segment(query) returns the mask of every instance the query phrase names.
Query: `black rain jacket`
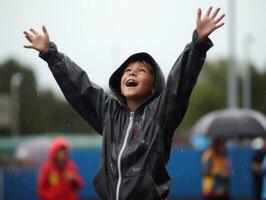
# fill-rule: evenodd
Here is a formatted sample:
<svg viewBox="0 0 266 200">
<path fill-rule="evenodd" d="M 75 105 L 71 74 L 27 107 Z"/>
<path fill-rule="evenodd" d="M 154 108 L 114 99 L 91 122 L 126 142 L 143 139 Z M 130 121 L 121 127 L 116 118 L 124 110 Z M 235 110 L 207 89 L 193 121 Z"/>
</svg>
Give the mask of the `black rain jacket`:
<svg viewBox="0 0 266 200">
<path fill-rule="evenodd" d="M 195 85 L 205 59 L 207 50 L 213 45 L 209 38 L 199 40 L 196 30 L 194 32 L 192 42 L 187 45 L 182 53 L 174 64 L 165 83 L 164 77 L 159 66 L 153 58 L 148 53 L 139 53 L 131 56 L 114 72 L 109 81 L 110 87 L 115 96 L 108 94 L 101 88 L 92 82 L 88 77 L 86 73 L 65 55 L 58 52 L 55 44 L 51 43 L 48 51 L 40 55 L 48 64 L 51 71 L 67 100 L 73 107 L 103 138 L 101 161 L 101 167 L 93 182 L 96 191 L 101 199 L 115 200 L 155 200 L 164 199 L 168 196 L 170 185 L 170 178 L 166 170 L 166 165 L 169 159 L 173 133 L 183 118 L 186 111 L 192 90 Z M 155 91 L 151 97 L 133 113 L 127 107 L 120 91 L 120 80 L 125 67 L 131 62 L 136 60 L 143 60 L 151 64 L 155 72 L 155 78 L 156 82 Z"/>
</svg>

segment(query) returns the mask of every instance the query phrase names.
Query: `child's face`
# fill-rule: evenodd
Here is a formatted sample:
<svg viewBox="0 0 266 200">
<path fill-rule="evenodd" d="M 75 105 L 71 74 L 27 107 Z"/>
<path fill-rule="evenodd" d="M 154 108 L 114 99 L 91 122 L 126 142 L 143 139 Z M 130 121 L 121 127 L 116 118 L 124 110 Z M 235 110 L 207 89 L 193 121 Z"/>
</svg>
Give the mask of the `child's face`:
<svg viewBox="0 0 266 200">
<path fill-rule="evenodd" d="M 58 163 L 62 164 L 66 163 L 66 162 L 68 158 L 68 156 L 65 148 L 60 148 L 57 154 L 56 159 Z"/>
<path fill-rule="evenodd" d="M 121 87 L 121 92 L 124 97 L 128 100 L 132 100 L 137 102 L 145 100 L 145 99 L 151 95 L 154 85 L 154 76 L 152 72 L 152 70 L 150 66 L 138 61 L 135 62 L 131 63 L 130 63 L 125 70 L 123 76 L 122 76 L 120 85 Z"/>
</svg>

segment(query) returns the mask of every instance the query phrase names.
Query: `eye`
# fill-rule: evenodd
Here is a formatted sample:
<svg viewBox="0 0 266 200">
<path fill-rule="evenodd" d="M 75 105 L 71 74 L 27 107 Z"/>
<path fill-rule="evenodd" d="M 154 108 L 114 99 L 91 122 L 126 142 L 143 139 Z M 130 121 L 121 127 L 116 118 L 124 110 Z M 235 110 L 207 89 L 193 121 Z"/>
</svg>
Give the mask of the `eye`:
<svg viewBox="0 0 266 200">
<path fill-rule="evenodd" d="M 138 71 L 143 72 L 147 73 L 146 72 L 146 69 L 142 68 Z"/>
<path fill-rule="evenodd" d="M 127 73 L 125 72 L 130 72 L 131 70 L 132 69 L 128 68 L 127 69 L 126 68 L 124 72 Z"/>
</svg>

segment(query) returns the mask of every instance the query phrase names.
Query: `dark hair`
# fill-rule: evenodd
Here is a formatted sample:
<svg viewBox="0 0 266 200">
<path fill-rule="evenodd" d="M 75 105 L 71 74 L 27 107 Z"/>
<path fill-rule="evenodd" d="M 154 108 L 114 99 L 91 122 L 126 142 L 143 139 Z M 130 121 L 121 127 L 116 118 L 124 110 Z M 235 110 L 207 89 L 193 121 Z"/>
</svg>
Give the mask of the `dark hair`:
<svg viewBox="0 0 266 200">
<path fill-rule="evenodd" d="M 216 137 L 212 139 L 211 147 L 215 153 L 220 153 L 222 153 L 218 151 L 220 151 L 220 147 L 222 146 L 226 147 L 225 146 L 226 141 L 224 137 Z M 225 152 L 222 152 L 224 154 L 226 154 L 226 149 Z"/>
<path fill-rule="evenodd" d="M 130 62 L 125 69 L 130 65 L 134 63 L 138 62 L 142 64 L 147 67 L 153 76 L 155 76 L 155 72 L 154 68 L 151 64 L 144 60 L 135 60 L 131 62 Z"/>
</svg>

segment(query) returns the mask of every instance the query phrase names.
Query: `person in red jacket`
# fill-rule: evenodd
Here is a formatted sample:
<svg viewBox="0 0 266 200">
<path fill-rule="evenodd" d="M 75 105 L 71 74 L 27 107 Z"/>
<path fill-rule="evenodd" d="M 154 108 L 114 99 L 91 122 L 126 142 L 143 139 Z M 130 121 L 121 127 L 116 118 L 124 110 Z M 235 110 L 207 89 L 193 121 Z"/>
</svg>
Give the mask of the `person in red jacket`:
<svg viewBox="0 0 266 200">
<path fill-rule="evenodd" d="M 43 165 L 39 175 L 37 186 L 37 193 L 41 200 L 77 200 L 79 199 L 77 191 L 79 189 L 83 186 L 83 181 L 73 161 L 70 159 L 69 144 L 63 137 L 57 137 L 53 142 L 50 148 L 49 158 Z"/>
</svg>

